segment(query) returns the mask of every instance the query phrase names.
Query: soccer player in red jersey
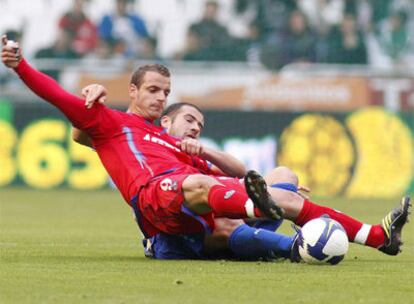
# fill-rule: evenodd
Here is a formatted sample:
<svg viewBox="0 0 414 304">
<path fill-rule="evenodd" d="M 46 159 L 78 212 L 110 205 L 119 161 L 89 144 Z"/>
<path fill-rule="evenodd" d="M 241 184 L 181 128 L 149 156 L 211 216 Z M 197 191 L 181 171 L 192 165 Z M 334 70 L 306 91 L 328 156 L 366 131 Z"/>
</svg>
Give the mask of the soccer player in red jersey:
<svg viewBox="0 0 414 304">
<path fill-rule="evenodd" d="M 214 226 L 212 211 L 218 216 L 234 218 L 261 217 L 267 210 L 260 211 L 255 205 L 237 179 L 221 179 L 205 174 L 212 174 L 211 169 L 193 155 L 198 151 L 193 151 L 185 141 L 180 141 L 168 135 L 163 128 L 154 125 L 153 121 L 160 118 L 170 92 L 170 71 L 164 66 L 156 64 L 142 66 L 133 73 L 129 87 L 130 104 L 128 113 L 117 111 L 100 104 L 88 109 L 84 106 L 84 100 L 65 91 L 54 80 L 32 68 L 21 56 L 20 50 L 7 45 L 7 37 L 3 37 L 2 60 L 7 67 L 12 68 L 29 88 L 36 94 L 59 109 L 70 120 L 74 127 L 85 131 L 92 140 L 94 147 L 104 166 L 125 200 L 136 212 L 141 229 L 145 236 L 152 236 L 160 232 L 172 234 L 194 233 L 213 230 Z M 272 200 L 270 196 L 253 198 L 256 203 L 260 201 L 273 211 L 273 215 L 280 219 L 282 211 Z M 199 128 L 203 128 L 203 122 L 199 122 Z"/>
<path fill-rule="evenodd" d="M 150 252 L 152 257 L 163 259 L 216 258 L 236 258 L 246 260 L 262 259 L 269 260 L 280 257 L 291 257 L 291 249 L 294 238 L 274 232 L 283 221 L 270 221 L 262 220 L 250 222 L 248 227 L 243 220 L 228 219 L 215 217 L 215 228 L 211 234 L 204 233 L 196 235 L 174 236 L 161 233 L 149 239 L 144 240 L 147 257 Z M 169 106 L 164 112 L 160 120 L 160 124 L 169 134 L 186 143 L 185 146 L 199 156 L 209 155 L 209 165 L 204 165 L 211 168 L 213 174 L 242 177 L 247 173 L 244 165 L 229 154 L 204 147 L 198 139 L 202 129 L 198 126 L 204 122 L 204 116 L 200 109 L 191 104 L 183 103 L 176 103 Z M 280 167 L 275 169 L 266 181 L 274 187 L 292 187 L 297 188 L 297 178 L 288 168 Z M 100 99 L 101 104 L 107 96 L 101 95 L 106 91 L 104 87 L 97 85 L 90 85 L 82 90 L 89 108 L 93 104 L 89 102 L 91 93 L 93 99 Z M 73 129 L 73 138 L 77 143 L 92 147 L 92 143 L 88 135 L 77 129 Z M 298 187 L 302 189 L 307 190 L 306 188 Z M 212 155 L 217 156 L 212 159 Z M 201 162 L 206 161 L 201 158 Z"/>
<path fill-rule="evenodd" d="M 302 225 L 308 221 L 323 214 L 328 214 L 342 223 L 345 227 L 350 241 L 366 245 L 377 248 L 382 246 L 387 232 L 385 228 L 387 222 L 391 222 L 388 215 L 382 225 L 370 225 L 362 223 L 346 215 L 331 209 L 313 204 L 306 199 L 300 198 L 293 193 L 288 193 L 279 187 L 272 187 L 271 191 L 278 191 L 283 193 L 284 197 L 293 196 L 288 200 L 279 199 L 278 202 L 286 211 L 285 217 L 291 220 L 297 224 Z M 296 188 L 298 184 L 298 180 L 296 175 L 287 168 L 280 167 L 275 169 L 266 176 L 266 182 L 271 185 L 277 182 L 288 182 Z M 93 102 L 99 100 L 103 103 L 106 97 L 106 89 L 98 85 L 93 85 L 83 89 L 88 107 L 92 106 Z M 401 209 L 393 210 L 391 214 L 394 214 L 394 223 L 398 217 L 398 222 L 405 223 L 404 217 L 406 216 L 408 207 L 408 200 L 403 200 Z M 183 124 L 174 125 L 171 121 L 168 125 L 163 126 L 169 128 L 168 131 L 177 136 L 186 136 L 186 126 Z M 219 225 L 218 234 L 222 231 L 233 231 L 232 222 L 223 221 Z M 168 117 L 163 117 L 163 119 L 168 119 Z M 202 115 L 201 111 L 198 115 Z M 199 132 L 194 133 L 199 135 Z M 240 175 L 244 173 L 240 172 Z M 302 216 L 298 215 L 305 214 Z"/>
<path fill-rule="evenodd" d="M 254 171 L 249 171 L 244 179 L 245 189 L 234 178 L 221 180 L 207 175 L 209 168 L 204 167 L 190 155 L 181 150 L 186 149 L 165 133 L 163 129 L 153 125 L 153 121 L 160 117 L 170 90 L 170 75 L 168 69 L 160 65 L 149 65 L 139 68 L 132 76 L 129 91 L 131 101 L 128 114 L 109 109 L 102 105 L 95 106 L 88 110 L 81 99 L 66 92 L 55 82 L 46 76 L 30 67 L 22 58 L 19 50 L 7 45 L 7 37 L 3 37 L 2 61 L 7 66 L 14 69 L 20 77 L 32 91 L 60 109 L 76 127 L 84 131 L 90 136 L 102 162 L 126 201 L 133 207 L 137 214 L 141 229 L 146 236 L 153 236 L 160 232 L 171 234 L 184 234 L 200 232 L 204 230 L 211 231 L 214 226 L 212 214 L 229 218 L 266 217 L 273 219 L 280 219 L 282 215 L 300 226 L 312 219 L 325 214 L 341 223 L 347 232 L 349 240 L 377 248 L 387 254 L 394 255 L 400 253 L 401 239 L 401 231 L 407 220 L 410 203 L 408 197 L 403 198 L 400 205 L 388 214 L 380 225 L 367 225 L 332 209 L 314 204 L 295 193 L 289 191 L 267 187 L 265 180 Z"/>
<path fill-rule="evenodd" d="M 287 200 L 278 200 L 278 203 L 287 211 L 285 217 L 291 220 L 297 224 L 302 225 L 306 222 L 323 213 L 328 214 L 339 221 L 345 226 L 350 241 L 367 245 L 372 247 L 386 249 L 382 246 L 385 239 L 391 239 L 387 234 L 387 225 L 391 226 L 390 222 L 399 223 L 400 227 L 405 223 L 405 219 L 409 205 L 408 199 L 403 199 L 401 208 L 398 208 L 386 216 L 382 224 L 373 226 L 357 221 L 346 215 L 332 209 L 312 204 L 307 198 L 299 199 L 296 195 L 286 204 Z M 287 182 L 297 187 L 298 183 L 297 177 L 290 169 L 283 167 L 279 167 L 270 172 L 265 178 L 267 183 L 272 185 L 278 182 Z M 85 88 L 83 92 L 86 98 L 86 102 L 90 108 L 95 101 L 104 102 L 106 97 L 106 90 L 103 86 L 93 85 Z M 178 124 L 175 126 L 171 121 L 169 125 L 164 125 L 164 127 L 171 127 L 168 131 L 172 134 L 185 137 L 186 125 Z M 222 223 L 218 223 L 220 228 L 216 234 L 220 234 L 225 230 L 228 236 L 240 223 L 234 227 L 234 222 L 224 220 Z M 276 189 L 270 191 L 280 191 L 280 187 L 271 187 Z M 221 236 L 222 241 L 227 239 L 221 235 Z M 213 242 L 216 240 L 213 233 Z M 299 217 L 301 213 L 306 215 Z M 285 195 L 289 194 L 282 190 Z M 390 253 L 387 249 L 385 253 Z M 310 208 L 312 212 L 308 212 Z M 392 221 L 390 217 L 394 217 Z M 394 232 L 394 236 L 398 235 Z M 195 134 L 200 134 L 200 131 Z"/>
</svg>

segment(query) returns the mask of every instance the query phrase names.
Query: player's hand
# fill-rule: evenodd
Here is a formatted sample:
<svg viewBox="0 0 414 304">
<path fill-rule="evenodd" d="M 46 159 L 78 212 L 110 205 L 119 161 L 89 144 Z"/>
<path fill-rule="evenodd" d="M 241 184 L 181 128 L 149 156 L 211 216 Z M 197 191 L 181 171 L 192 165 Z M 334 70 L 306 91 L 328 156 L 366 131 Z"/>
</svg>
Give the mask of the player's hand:
<svg viewBox="0 0 414 304">
<path fill-rule="evenodd" d="M 203 147 L 200 141 L 197 140 L 192 138 L 185 138 L 179 142 L 177 142 L 177 146 L 184 152 L 191 156 L 200 155 L 203 153 Z"/>
<path fill-rule="evenodd" d="M 7 67 L 11 68 L 15 68 L 18 66 L 22 59 L 20 48 L 18 43 L 11 40 L 8 40 L 6 35 L 2 35 L 2 48 L 1 57 L 3 64 Z"/>
<path fill-rule="evenodd" d="M 299 185 L 298 187 L 298 191 L 297 193 L 303 198 L 307 200 L 309 200 L 309 197 L 308 192 L 309 194 L 311 190 L 308 187 Z"/>
<path fill-rule="evenodd" d="M 90 109 L 96 101 L 102 104 L 106 102 L 107 95 L 107 91 L 105 87 L 101 85 L 97 84 L 92 84 L 83 88 L 81 92 L 83 98 L 85 98 L 85 104 L 86 108 Z"/>
</svg>

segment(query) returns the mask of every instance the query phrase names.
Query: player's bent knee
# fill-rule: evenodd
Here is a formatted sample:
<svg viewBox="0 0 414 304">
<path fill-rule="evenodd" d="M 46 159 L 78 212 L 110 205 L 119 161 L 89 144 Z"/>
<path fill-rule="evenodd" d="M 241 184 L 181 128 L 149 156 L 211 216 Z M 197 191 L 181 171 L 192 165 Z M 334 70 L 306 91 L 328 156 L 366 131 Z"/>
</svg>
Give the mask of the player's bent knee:
<svg viewBox="0 0 414 304">
<path fill-rule="evenodd" d="M 185 201 L 185 205 L 193 211 L 199 213 L 205 213 L 211 211 L 211 210 L 208 204 L 208 194 L 211 187 L 220 183 L 212 177 L 204 175 L 198 174 L 193 175 L 189 175 L 184 181 L 182 185 L 182 189 L 184 194 Z"/>
<path fill-rule="evenodd" d="M 298 177 L 292 170 L 287 167 L 283 166 L 280 166 L 275 168 L 270 172 L 266 175 L 265 179 L 268 185 L 270 185 L 283 182 L 284 183 L 290 183 L 296 185 L 294 186 L 298 186 Z"/>
</svg>

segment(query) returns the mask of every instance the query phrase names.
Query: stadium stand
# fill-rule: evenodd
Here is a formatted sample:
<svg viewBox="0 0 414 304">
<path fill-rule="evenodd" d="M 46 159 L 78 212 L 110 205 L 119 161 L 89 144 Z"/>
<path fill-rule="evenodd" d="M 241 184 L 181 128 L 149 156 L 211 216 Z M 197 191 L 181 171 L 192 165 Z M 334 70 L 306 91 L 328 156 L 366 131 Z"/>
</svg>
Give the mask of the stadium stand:
<svg viewBox="0 0 414 304">
<path fill-rule="evenodd" d="M 228 37 L 235 45 L 231 44 L 227 53 L 221 47 L 215 55 L 217 45 L 208 52 L 207 58 L 222 61 L 233 60 L 234 50 L 245 50 L 245 55 L 235 57 L 240 60 L 258 61 L 262 54 L 265 58 L 270 44 L 270 50 L 277 53 L 281 50 L 271 50 L 280 40 L 286 39 L 291 11 L 298 10 L 307 18 L 306 24 L 315 35 L 314 44 L 315 61 L 322 62 L 331 61 L 331 56 L 325 57 L 324 53 L 335 53 L 336 48 L 341 49 L 340 43 L 329 38 L 336 27 L 344 28 L 343 20 L 349 20 L 352 15 L 355 19 L 357 35 L 344 36 L 344 45 L 361 43 L 367 47 L 367 60 L 353 60 L 361 64 L 367 61 L 370 65 L 389 66 L 412 62 L 414 50 L 412 35 L 414 24 L 414 3 L 406 0 L 382 1 L 381 5 L 374 5 L 374 1 L 347 1 L 343 0 L 317 1 L 299 1 L 269 0 L 263 1 L 227 0 L 209 1 L 217 4 L 217 24 L 221 24 L 224 33 L 228 30 Z M 19 1 L 3 0 L 0 3 L 3 12 L 0 21 L 0 33 L 10 29 L 23 32 L 23 43 L 27 57 L 33 57 L 39 49 L 52 45 L 59 33 L 59 27 L 68 26 L 66 21 L 77 5 L 82 6 L 84 20 L 89 30 L 99 25 L 103 36 L 103 26 L 101 22 L 108 13 L 116 11 L 117 1 L 91 0 L 63 0 L 58 2 L 45 0 L 23 0 Z M 157 58 L 170 59 L 185 50 L 187 41 L 188 33 L 194 33 L 194 26 L 202 19 L 206 1 L 176 0 L 164 0 L 140 1 L 120 0 L 128 3 L 130 13 L 140 17 L 148 31 L 142 32 L 144 38 L 151 38 L 148 49 L 155 48 Z M 76 53 L 84 56 L 96 46 L 96 42 L 88 46 L 82 44 L 79 32 L 76 32 L 74 48 Z M 268 65 L 265 59 L 264 64 L 272 68 L 279 68 L 292 60 L 289 56 L 282 56 L 280 64 Z M 126 34 L 125 41 L 131 40 Z M 108 44 L 114 44 L 113 38 Z"/>
</svg>

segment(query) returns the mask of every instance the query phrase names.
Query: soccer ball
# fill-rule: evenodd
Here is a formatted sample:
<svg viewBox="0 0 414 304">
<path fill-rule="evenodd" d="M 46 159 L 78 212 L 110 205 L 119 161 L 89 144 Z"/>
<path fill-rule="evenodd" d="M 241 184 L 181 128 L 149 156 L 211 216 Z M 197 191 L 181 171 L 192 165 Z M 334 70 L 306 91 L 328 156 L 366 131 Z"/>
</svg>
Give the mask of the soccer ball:
<svg viewBox="0 0 414 304">
<path fill-rule="evenodd" d="M 334 265 L 339 263 L 344 257 L 348 250 L 349 244 L 347 235 L 342 225 L 336 221 L 327 217 L 319 217 L 321 218 L 314 219 L 308 222 L 300 229 L 298 237 L 299 254 L 304 262 L 311 264 L 330 264 Z"/>
</svg>

